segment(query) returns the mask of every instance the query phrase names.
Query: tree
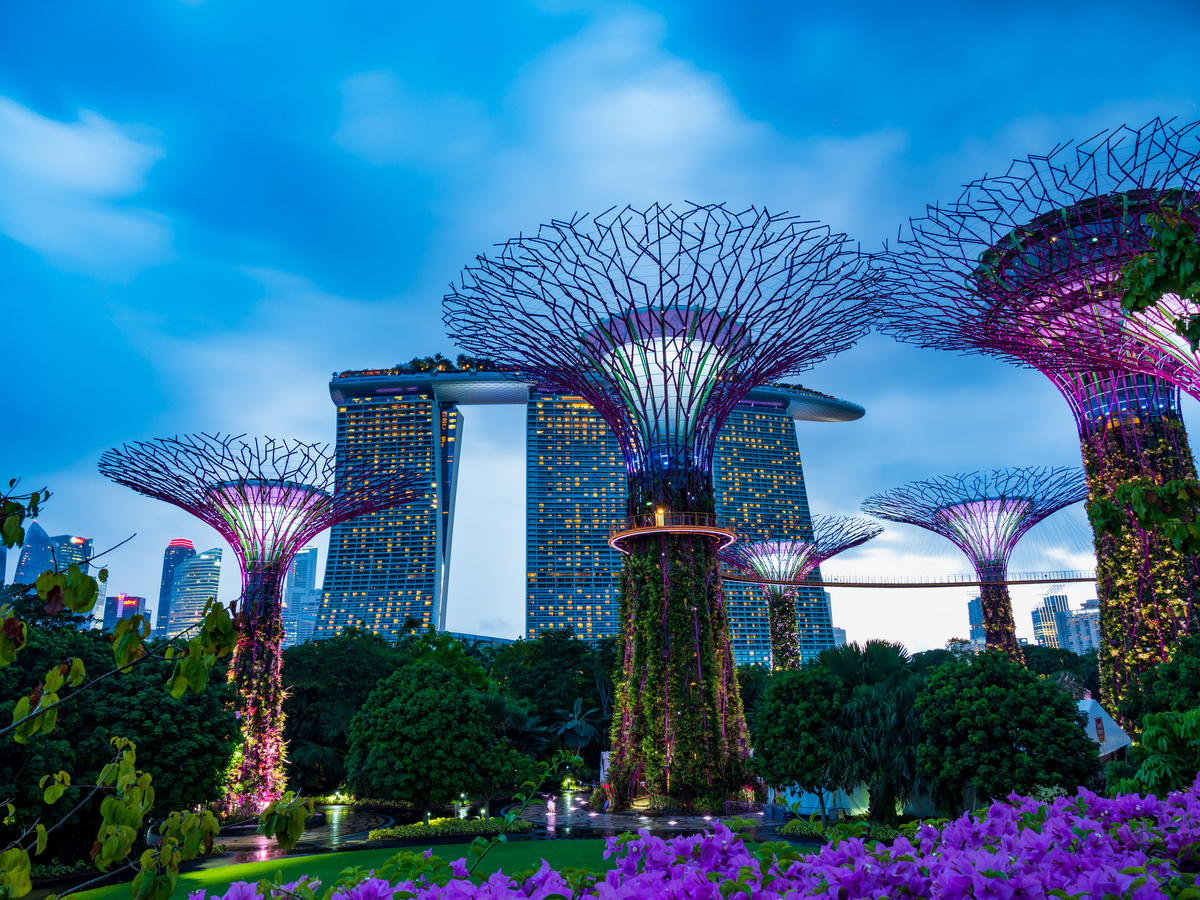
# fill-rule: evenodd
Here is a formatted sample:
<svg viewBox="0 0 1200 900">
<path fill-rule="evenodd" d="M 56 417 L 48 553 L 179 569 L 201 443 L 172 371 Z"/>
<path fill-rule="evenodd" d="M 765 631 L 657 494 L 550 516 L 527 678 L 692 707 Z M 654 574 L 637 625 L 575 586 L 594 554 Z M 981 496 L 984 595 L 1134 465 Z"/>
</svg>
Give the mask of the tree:
<svg viewBox="0 0 1200 900">
<path fill-rule="evenodd" d="M 846 694 L 841 682 L 824 667 L 810 667 L 800 670 L 784 670 L 775 674 L 765 688 L 757 714 L 750 720 L 755 752 L 750 767 L 769 784 L 817 794 L 822 816 L 826 820 L 825 792 L 848 786 L 843 772 L 836 767 L 837 760 L 828 734 L 842 708 Z"/>
<path fill-rule="evenodd" d="M 347 628 L 333 638 L 296 645 L 283 652 L 282 682 L 288 690 L 284 701 L 285 724 L 284 739 L 289 749 L 288 782 L 290 789 L 318 794 L 330 793 L 345 782 L 345 756 L 349 747 L 349 725 L 354 716 L 381 679 L 387 677 L 406 663 L 412 656 L 373 632 Z"/>
<path fill-rule="evenodd" d="M 475 691 L 451 670 L 430 660 L 418 660 L 381 680 L 352 721 L 346 766 L 349 786 L 363 796 L 410 801 L 424 809 L 426 823 L 431 805 L 451 803 L 462 794 L 478 791 L 497 740 L 490 730 L 487 714 Z"/>
<path fill-rule="evenodd" d="M 583 698 L 577 698 L 570 709 L 556 709 L 555 712 L 560 721 L 553 728 L 554 733 L 560 735 L 572 753 L 577 755 L 582 748 L 590 744 L 599 737 L 599 710 L 593 708 L 586 711 L 582 709 Z"/>
<path fill-rule="evenodd" d="M 526 755 L 516 750 L 506 747 L 500 743 L 495 743 L 480 765 L 480 779 L 478 794 L 484 802 L 484 818 L 490 818 L 491 801 L 499 797 L 510 797 L 527 781 L 537 781 L 538 765 Z"/>
<path fill-rule="evenodd" d="M 767 688 L 771 682 L 773 672 L 766 666 L 752 663 L 737 666 L 737 675 L 740 694 L 747 722 L 751 723 L 764 697 Z"/>
<path fill-rule="evenodd" d="M 978 805 L 1013 792 L 1028 793 L 1039 787 L 1060 787 L 1070 792 L 1093 777 L 1099 769 L 1096 745 L 1085 732 L 1085 721 L 1075 702 L 1052 680 L 1038 675 L 995 652 L 987 651 L 970 660 L 937 668 L 929 674 L 929 683 L 916 702 L 923 737 L 918 751 L 920 775 L 929 781 L 934 802 L 953 815 L 968 805 Z"/>
<path fill-rule="evenodd" d="M 893 823 L 897 820 L 897 804 L 914 793 L 917 784 L 916 749 L 919 738 L 914 701 L 923 681 L 912 673 L 910 657 L 902 645 L 883 641 L 869 641 L 862 647 L 855 643 L 823 651 L 817 662 L 840 682 L 845 698 L 842 708 L 828 731 L 835 748 L 835 768 L 845 772 L 851 783 L 865 782 L 869 793 L 869 816 L 874 821 Z"/>
<path fill-rule="evenodd" d="M 1027 667 L 1036 674 L 1045 675 L 1067 675 L 1077 683 L 1094 697 L 1098 697 L 1100 693 L 1100 681 L 1097 651 L 1093 650 L 1086 654 L 1078 654 L 1066 649 L 1026 645 L 1022 648 Z"/>
<path fill-rule="evenodd" d="M 560 629 L 546 629 L 534 640 L 519 640 L 498 650 L 493 658 L 490 674 L 511 696 L 527 699 L 543 722 L 553 721 L 555 709 L 568 708 L 576 698 L 598 701 L 593 704 L 599 706 L 596 687 L 592 648 L 584 641 L 576 637 L 571 626 Z"/>
</svg>

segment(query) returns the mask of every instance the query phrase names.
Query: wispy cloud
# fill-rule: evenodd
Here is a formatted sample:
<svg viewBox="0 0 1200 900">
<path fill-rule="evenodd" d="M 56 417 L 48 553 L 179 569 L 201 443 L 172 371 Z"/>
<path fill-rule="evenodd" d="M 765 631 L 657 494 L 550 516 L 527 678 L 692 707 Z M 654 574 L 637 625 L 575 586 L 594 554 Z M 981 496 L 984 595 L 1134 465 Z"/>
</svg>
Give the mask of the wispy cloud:
<svg viewBox="0 0 1200 900">
<path fill-rule="evenodd" d="M 164 152 L 154 136 L 145 129 L 119 125 L 94 112 L 82 109 L 76 122 L 62 122 L 45 117 L 7 97 L 0 97 L 0 232 L 40 253 L 55 266 L 106 277 L 125 278 L 146 266 L 170 258 L 172 234 L 168 219 L 153 211 L 126 206 L 121 201 L 143 190 L 147 173 Z"/>
</svg>

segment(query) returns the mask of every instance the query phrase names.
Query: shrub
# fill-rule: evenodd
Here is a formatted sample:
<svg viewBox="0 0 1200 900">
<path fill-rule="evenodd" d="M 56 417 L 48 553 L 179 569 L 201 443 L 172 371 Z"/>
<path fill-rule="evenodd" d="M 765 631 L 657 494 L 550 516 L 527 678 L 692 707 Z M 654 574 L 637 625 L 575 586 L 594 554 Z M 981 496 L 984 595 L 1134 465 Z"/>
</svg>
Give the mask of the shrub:
<svg viewBox="0 0 1200 900">
<path fill-rule="evenodd" d="M 496 817 L 485 819 L 467 819 L 449 817 L 431 819 L 428 826 L 421 823 L 370 830 L 369 840 L 403 839 L 460 835 L 483 835 L 498 834 L 504 831 L 510 834 L 530 831 L 533 827 L 532 823 L 523 819 L 516 819 L 506 830 L 504 817 Z"/>
</svg>

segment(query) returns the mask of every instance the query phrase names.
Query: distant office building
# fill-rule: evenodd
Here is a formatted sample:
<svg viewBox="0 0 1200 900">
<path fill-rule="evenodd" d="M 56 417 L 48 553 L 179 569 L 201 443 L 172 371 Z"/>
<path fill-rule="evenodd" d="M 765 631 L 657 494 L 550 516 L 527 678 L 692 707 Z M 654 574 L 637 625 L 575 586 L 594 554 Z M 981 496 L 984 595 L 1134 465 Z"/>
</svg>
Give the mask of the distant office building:
<svg viewBox="0 0 1200 900">
<path fill-rule="evenodd" d="M 34 521 L 27 527 L 24 543 L 16 565 L 13 581 L 17 584 L 32 584 L 42 572 L 56 569 L 56 546 L 38 522 Z"/>
<path fill-rule="evenodd" d="M 1065 619 L 1063 631 L 1060 635 L 1061 645 L 1075 653 L 1081 655 L 1097 649 L 1101 646 L 1099 603 L 1098 598 L 1085 601 L 1080 611 L 1070 613 Z"/>
<path fill-rule="evenodd" d="M 207 601 L 217 596 L 222 552 L 221 548 L 214 548 L 178 562 L 175 568 L 169 606 L 170 615 L 165 628 L 165 636 L 173 637 L 199 622 Z"/>
<path fill-rule="evenodd" d="M 157 637 L 165 636 L 170 617 L 172 590 L 176 568 L 182 562 L 195 556 L 194 546 L 191 540 L 181 538 L 171 539 L 164 552 L 157 611 L 158 628 Z"/>
<path fill-rule="evenodd" d="M 286 576 L 283 591 L 283 623 L 285 634 L 282 646 L 286 648 L 309 640 L 312 636 L 320 603 L 320 594 L 316 589 L 318 547 L 308 547 L 298 552 Z"/>
<path fill-rule="evenodd" d="M 51 541 L 55 544 L 55 552 L 59 570 L 64 572 L 69 565 L 74 564 L 78 565 L 83 572 L 88 572 L 93 551 L 93 539 L 70 535 L 59 535 L 51 537 Z"/>
<path fill-rule="evenodd" d="M 969 639 L 974 646 L 978 642 L 986 643 L 986 634 L 981 601 L 981 597 L 973 597 L 968 602 L 969 632 Z"/>
<path fill-rule="evenodd" d="M 103 605 L 103 630 L 112 632 L 119 620 L 137 615 L 146 616 L 149 622 L 150 614 L 146 608 L 146 598 L 119 593 L 107 598 Z"/>
<path fill-rule="evenodd" d="M 832 628 L 834 647 L 847 646 L 847 637 L 845 629 L 836 626 Z"/>
<path fill-rule="evenodd" d="M 332 529 L 315 637 L 329 637 L 350 624 L 395 637 L 408 618 L 444 629 L 462 417 L 460 404 L 527 404 L 526 560 L 526 635 L 532 639 L 545 629 L 572 626 L 581 637 L 593 640 L 617 633 L 615 574 L 621 570 L 621 556 L 607 544 L 610 525 L 627 514 L 624 464 L 618 446 L 601 418 L 580 397 L 549 393 L 511 374 L 471 371 L 411 372 L 397 369 L 347 372 L 334 376 L 329 389 L 337 410 L 337 450 L 342 459 L 366 459 L 380 466 L 414 468 L 426 474 L 428 490 L 418 502 L 351 520 Z M 731 416 L 721 434 L 715 467 L 718 513 L 738 528 L 772 528 L 801 533 L 811 524 L 795 432 L 795 420 L 844 421 L 862 416 L 862 407 L 799 388 L 772 386 L 753 391 Z M 765 599 L 757 586 L 726 584 L 737 662 L 769 662 Z M 816 585 L 802 589 L 799 605 L 802 651 L 806 659 L 833 643 L 829 595 Z"/>
<path fill-rule="evenodd" d="M 1057 585 L 1044 597 L 1042 606 L 1034 609 L 1032 613 L 1035 640 L 1038 646 L 1053 648 L 1058 648 L 1063 646 L 1060 636 L 1065 630 L 1065 622 L 1070 613 L 1068 598 L 1061 590 L 1061 585 Z"/>
</svg>

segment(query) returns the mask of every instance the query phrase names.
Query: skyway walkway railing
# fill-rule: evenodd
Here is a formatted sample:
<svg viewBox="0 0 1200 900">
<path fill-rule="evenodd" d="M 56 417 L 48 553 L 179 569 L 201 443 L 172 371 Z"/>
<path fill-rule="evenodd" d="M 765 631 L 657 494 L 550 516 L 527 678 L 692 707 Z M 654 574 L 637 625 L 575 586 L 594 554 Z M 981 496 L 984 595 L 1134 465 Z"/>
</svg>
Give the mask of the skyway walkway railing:
<svg viewBox="0 0 1200 900">
<path fill-rule="evenodd" d="M 1096 580 L 1095 570 L 1069 570 L 1021 573 L 1012 573 L 1002 582 L 983 582 L 974 574 L 934 576 L 886 576 L 828 575 L 819 580 L 811 577 L 799 582 L 782 582 L 765 579 L 744 571 L 725 568 L 722 572 L 723 579 L 729 581 L 771 584 L 817 585 L 859 588 L 912 588 L 969 587 L 1000 583 L 1011 585 L 1067 583 L 1072 582 L 1092 582 Z"/>
</svg>

